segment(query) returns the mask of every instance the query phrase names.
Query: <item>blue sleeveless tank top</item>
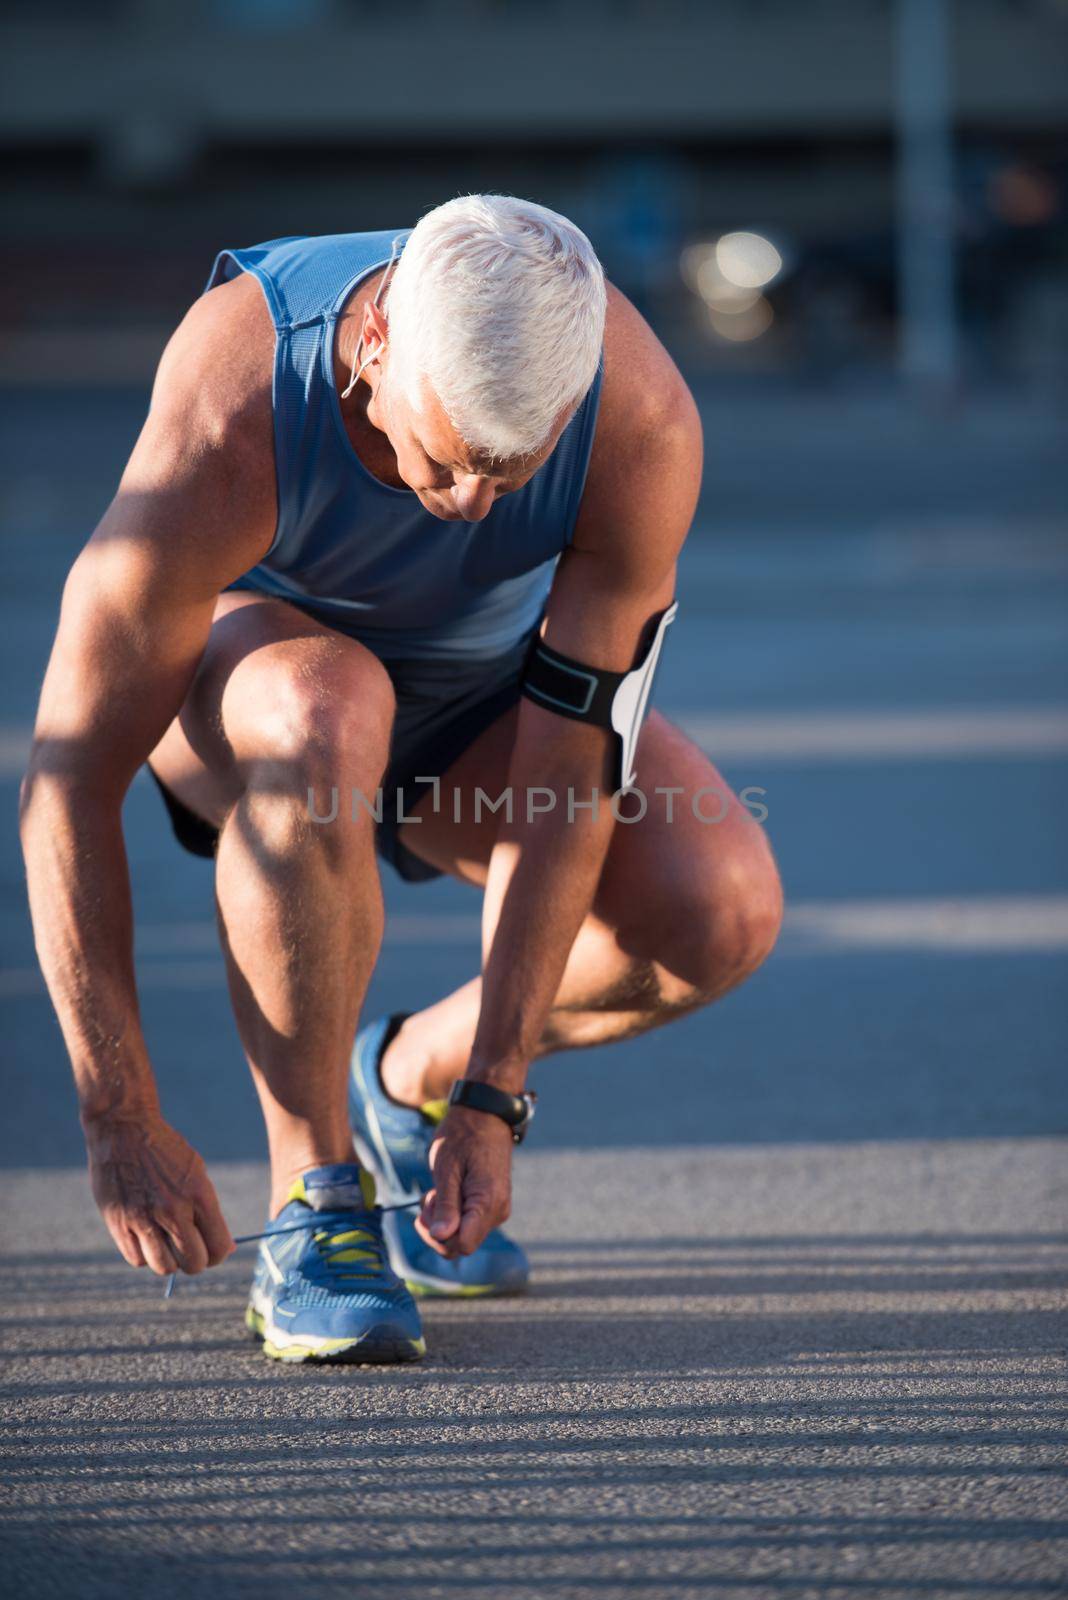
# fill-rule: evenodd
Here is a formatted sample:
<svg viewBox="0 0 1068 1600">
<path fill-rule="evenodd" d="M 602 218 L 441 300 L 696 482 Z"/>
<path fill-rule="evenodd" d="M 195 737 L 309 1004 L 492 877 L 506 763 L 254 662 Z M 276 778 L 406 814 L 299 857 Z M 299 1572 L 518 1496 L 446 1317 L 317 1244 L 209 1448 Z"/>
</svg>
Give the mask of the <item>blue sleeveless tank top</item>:
<svg viewBox="0 0 1068 1600">
<path fill-rule="evenodd" d="M 442 521 L 424 509 L 413 492 L 384 485 L 358 460 L 344 427 L 332 365 L 337 318 L 356 284 L 389 260 L 393 241 L 402 250 L 410 231 L 285 238 L 219 253 L 207 289 L 246 272 L 258 278 L 277 333 L 272 381 L 278 512 L 275 538 L 265 558 L 234 585 L 289 600 L 327 624 L 364 642 L 383 660 L 434 658 L 490 659 L 507 651 L 536 625 L 547 597 L 556 559 L 571 538 L 581 500 L 597 418 L 601 370 L 549 459 L 524 487 L 498 500 L 482 522 Z"/>
</svg>

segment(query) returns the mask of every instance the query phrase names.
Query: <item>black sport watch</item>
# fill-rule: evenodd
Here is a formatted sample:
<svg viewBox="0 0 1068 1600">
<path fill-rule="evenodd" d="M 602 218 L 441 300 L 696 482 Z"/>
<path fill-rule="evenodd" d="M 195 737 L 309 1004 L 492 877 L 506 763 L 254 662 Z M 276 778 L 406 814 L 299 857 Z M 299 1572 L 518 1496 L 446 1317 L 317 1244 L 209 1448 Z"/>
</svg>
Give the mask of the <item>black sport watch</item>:
<svg viewBox="0 0 1068 1600">
<path fill-rule="evenodd" d="M 509 1125 L 515 1145 L 522 1142 L 535 1112 L 536 1094 L 529 1090 L 517 1096 L 480 1082 L 461 1079 L 453 1083 L 448 1104 L 462 1106 L 499 1117 Z"/>
</svg>

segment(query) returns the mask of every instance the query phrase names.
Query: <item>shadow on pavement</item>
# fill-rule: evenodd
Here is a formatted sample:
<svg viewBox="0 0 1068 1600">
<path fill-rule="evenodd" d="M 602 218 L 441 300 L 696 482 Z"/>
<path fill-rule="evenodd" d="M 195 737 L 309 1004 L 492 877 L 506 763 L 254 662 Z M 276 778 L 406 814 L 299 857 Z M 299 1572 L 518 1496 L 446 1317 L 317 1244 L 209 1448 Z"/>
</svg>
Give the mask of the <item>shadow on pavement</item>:
<svg viewBox="0 0 1068 1600">
<path fill-rule="evenodd" d="M 0 1515 L 0 1552 L 11 1591 L 104 1600 L 124 1595 L 330 1598 L 351 1588 L 362 1599 L 478 1593 L 506 1597 L 701 1594 L 1053 1595 L 1068 1432 L 1058 1294 L 1068 1270 L 1068 1234 L 1041 1230 L 835 1234 L 543 1240 L 532 1246 L 537 1289 L 523 1301 L 423 1303 L 430 1354 L 422 1368 L 280 1369 L 240 1336 L 249 1256 L 161 1301 L 158 1282 L 98 1250 L 9 1258 L 3 1271 L 1 1448 L 8 1496 Z"/>
</svg>

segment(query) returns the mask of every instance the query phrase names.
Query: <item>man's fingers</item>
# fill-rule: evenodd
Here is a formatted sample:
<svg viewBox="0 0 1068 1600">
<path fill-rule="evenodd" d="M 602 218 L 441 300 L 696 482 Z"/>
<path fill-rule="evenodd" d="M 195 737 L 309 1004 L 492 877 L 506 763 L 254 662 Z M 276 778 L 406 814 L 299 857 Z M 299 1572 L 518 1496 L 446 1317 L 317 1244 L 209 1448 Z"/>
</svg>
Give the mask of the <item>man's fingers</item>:
<svg viewBox="0 0 1068 1600">
<path fill-rule="evenodd" d="M 152 1271 L 161 1276 L 167 1276 L 181 1269 L 164 1233 L 154 1222 L 145 1221 L 135 1224 L 138 1241 L 146 1262 Z"/>
<path fill-rule="evenodd" d="M 118 1208 L 105 1210 L 105 1221 L 119 1252 L 128 1264 L 135 1267 L 149 1266 L 157 1274 L 168 1275 L 177 1270 L 192 1276 L 226 1259 L 236 1247 L 214 1194 L 211 1190 L 205 1197 L 202 1193 L 192 1205 L 185 1201 L 170 1212 L 132 1212 Z"/>
<path fill-rule="evenodd" d="M 433 1238 L 441 1242 L 451 1238 L 456 1232 L 460 1223 L 460 1174 L 457 1168 L 451 1164 L 442 1174 L 435 1188 L 428 1197 L 429 1209 L 428 1229 Z"/>
<path fill-rule="evenodd" d="M 216 1266 L 226 1259 L 236 1248 L 232 1235 L 224 1217 L 213 1189 L 199 1196 L 194 1207 L 194 1216 L 207 1251 L 207 1265 Z"/>
<path fill-rule="evenodd" d="M 481 1245 L 493 1225 L 492 1218 L 488 1208 L 479 1200 L 465 1208 L 461 1219 L 456 1243 L 460 1254 L 466 1255 L 471 1254 Z"/>
<path fill-rule="evenodd" d="M 140 1268 L 147 1264 L 136 1235 L 122 1221 L 109 1216 L 104 1219 L 120 1253 L 126 1262 L 133 1267 Z"/>
<path fill-rule="evenodd" d="M 419 1233 L 440 1255 L 453 1256 L 456 1250 L 455 1236 L 460 1223 L 459 1196 L 459 1176 L 454 1173 L 442 1173 L 440 1184 L 425 1195 L 422 1210 L 416 1224 Z"/>
<path fill-rule="evenodd" d="M 206 1244 L 190 1213 L 180 1220 L 169 1221 L 160 1225 L 180 1270 L 189 1275 L 195 1275 L 204 1270 L 208 1263 L 208 1252 Z"/>
<path fill-rule="evenodd" d="M 424 1195 L 422 1207 L 415 1220 L 416 1233 L 437 1253 L 448 1258 L 454 1253 L 450 1245 L 438 1241 L 430 1231 L 431 1224 L 434 1216 L 434 1207 L 436 1200 L 436 1190 L 431 1189 Z"/>
</svg>

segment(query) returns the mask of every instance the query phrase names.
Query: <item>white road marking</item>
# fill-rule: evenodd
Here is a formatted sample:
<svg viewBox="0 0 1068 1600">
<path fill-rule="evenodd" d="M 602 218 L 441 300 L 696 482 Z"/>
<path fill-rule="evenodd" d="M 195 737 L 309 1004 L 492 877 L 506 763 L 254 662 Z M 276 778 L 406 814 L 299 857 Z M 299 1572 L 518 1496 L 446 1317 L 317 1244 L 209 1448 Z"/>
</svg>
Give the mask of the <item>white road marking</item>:
<svg viewBox="0 0 1068 1600">
<path fill-rule="evenodd" d="M 1060 949 L 1068 945 L 1068 895 L 967 896 L 904 899 L 890 898 L 797 903 L 787 907 L 784 932 L 792 942 L 825 947 L 902 947 L 960 949 Z M 386 946 L 478 944 L 482 931 L 478 913 L 422 914 L 401 913 L 388 916 L 385 939 Z M 205 922 L 146 926 L 138 931 L 138 952 L 155 955 L 188 949 L 216 950 L 217 936 L 213 923 Z M 177 973 L 188 969 L 194 975 L 203 963 L 181 962 L 168 967 Z"/>
<path fill-rule="evenodd" d="M 893 708 L 754 711 L 711 713 L 664 710 L 666 714 L 717 761 L 741 759 L 782 762 L 962 759 L 1068 754 L 1068 705 L 992 707 Z M 29 726 L 0 725 L 0 779 L 22 776 L 31 742 Z"/>
<path fill-rule="evenodd" d="M 32 743 L 32 727 L 28 724 L 0 724 L 0 780 L 21 779 L 26 769 Z M 134 782 L 141 782 L 147 775 L 140 769 L 135 776 Z"/>
<path fill-rule="evenodd" d="M 788 906 L 779 954 L 786 957 L 883 950 L 991 953 L 1052 953 L 1068 950 L 1068 894 L 1020 896 L 967 896 L 921 899 L 885 899 L 801 902 Z M 194 990 L 224 986 L 226 979 L 221 952 L 212 959 L 158 959 L 166 954 L 192 949 L 208 951 L 216 948 L 215 925 L 207 922 L 146 925 L 138 931 L 138 955 L 152 954 L 153 959 L 138 961 L 138 986 L 143 990 Z M 398 915 L 387 920 L 385 949 L 404 946 L 467 946 L 473 965 L 478 963 L 480 920 L 478 914 Z M 45 994 L 44 983 L 36 966 L 0 968 L 0 999 Z"/>
<path fill-rule="evenodd" d="M 1068 895 L 1004 896 L 801 903 L 788 910 L 784 930 L 788 943 L 799 952 L 883 949 L 991 952 L 1052 952 L 1068 949 Z"/>
<path fill-rule="evenodd" d="M 21 778 L 25 768 L 31 741 L 31 730 L 30 726 L 4 725 L 0 727 L 0 778 Z"/>
<path fill-rule="evenodd" d="M 741 760 L 803 764 L 820 761 L 961 760 L 997 756 L 1005 758 L 1068 754 L 1068 706 L 1020 707 L 905 710 L 769 712 L 667 715 L 716 761 Z"/>
</svg>

